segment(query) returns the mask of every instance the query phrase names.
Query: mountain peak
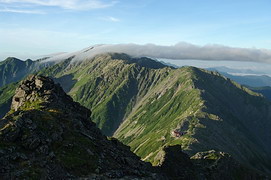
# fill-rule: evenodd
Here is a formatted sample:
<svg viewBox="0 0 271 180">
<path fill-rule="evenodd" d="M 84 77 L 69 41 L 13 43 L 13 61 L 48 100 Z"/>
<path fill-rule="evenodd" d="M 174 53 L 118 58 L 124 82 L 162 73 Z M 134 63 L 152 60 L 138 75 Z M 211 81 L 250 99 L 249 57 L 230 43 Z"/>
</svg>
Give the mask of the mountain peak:
<svg viewBox="0 0 271 180">
<path fill-rule="evenodd" d="M 6 61 L 23 61 L 19 59 L 14 57 L 9 57 L 4 60 Z"/>
<path fill-rule="evenodd" d="M 138 66 L 153 69 L 158 69 L 166 67 L 168 67 L 168 66 L 160 62 L 150 58 L 146 57 L 138 57 L 140 58 L 133 57 L 127 54 L 123 53 L 103 53 L 98 55 L 94 57 L 96 58 L 100 58 L 102 57 L 104 59 L 108 58 L 112 60 L 122 60 L 127 64 L 137 64 Z"/>
<path fill-rule="evenodd" d="M 87 112 L 88 110 L 77 103 L 73 102 L 72 98 L 70 96 L 66 95 L 64 91 L 59 84 L 55 84 L 53 80 L 47 77 L 43 76 L 30 75 L 23 81 L 21 83 L 17 89 L 13 98 L 12 101 L 11 109 L 16 111 L 19 110 L 23 110 L 40 109 L 54 108 L 59 109 L 76 108 L 78 112 L 78 110 Z M 86 113 L 89 114 L 91 113 Z"/>
<path fill-rule="evenodd" d="M 41 103 L 45 104 L 49 104 L 53 103 L 57 101 L 58 97 L 63 97 L 65 93 L 63 91 L 59 85 L 55 85 L 53 81 L 49 78 L 42 76 L 29 75 L 24 81 L 23 80 L 17 89 L 13 98 L 12 101 L 11 109 L 13 109 L 16 111 L 20 109 L 21 108 L 26 108 L 27 104 L 31 109 L 31 104 L 41 104 Z"/>
</svg>

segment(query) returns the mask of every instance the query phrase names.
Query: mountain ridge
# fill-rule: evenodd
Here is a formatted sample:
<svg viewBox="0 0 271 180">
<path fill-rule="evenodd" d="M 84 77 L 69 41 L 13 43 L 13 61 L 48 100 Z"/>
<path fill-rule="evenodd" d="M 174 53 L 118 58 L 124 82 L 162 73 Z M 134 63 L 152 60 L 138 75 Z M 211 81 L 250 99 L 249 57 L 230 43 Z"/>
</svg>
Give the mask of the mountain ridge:
<svg viewBox="0 0 271 180">
<path fill-rule="evenodd" d="M 240 118 L 245 120 L 245 116 L 253 121 L 253 117 L 263 117 L 257 107 L 259 103 L 268 108 L 271 104 L 265 100 L 260 94 L 255 93 L 244 87 L 226 78 L 215 72 L 211 72 L 196 68 L 186 67 L 174 70 L 168 67 L 157 69 L 143 67 L 136 64 L 125 64 L 127 56 L 118 56 L 119 59 L 112 58 L 112 54 L 106 54 L 78 63 L 55 74 L 49 72 L 47 75 L 59 78 L 69 75 L 75 82 L 70 89 L 69 94 L 77 101 L 93 110 L 93 119 L 106 135 L 113 135 L 125 144 L 131 146 L 133 151 L 144 160 L 149 161 L 156 165 L 159 160 L 159 153 L 162 149 L 163 141 L 170 145 L 178 144 L 182 144 L 185 151 L 191 155 L 197 151 L 205 151 L 216 148 L 218 150 L 225 151 L 231 154 L 237 159 L 250 167 L 253 167 L 253 161 L 261 162 L 265 165 L 259 166 L 262 171 L 268 171 L 266 160 L 268 156 L 267 148 L 270 143 L 268 140 L 269 135 L 260 135 L 267 144 L 258 147 L 257 141 L 250 133 L 260 134 L 266 132 L 266 128 L 259 133 L 255 130 L 246 130 L 247 126 L 238 125 L 239 129 L 235 129 L 233 120 L 231 123 L 222 121 L 224 126 L 228 126 L 229 130 L 223 131 L 225 134 L 221 134 L 217 132 L 222 126 L 214 124 L 222 119 L 239 119 L 235 122 L 239 124 Z M 204 133 L 206 138 L 201 138 L 202 143 L 206 148 L 199 146 L 189 147 L 197 142 L 199 137 L 195 138 L 194 134 L 205 127 L 198 118 L 209 119 L 210 127 L 214 128 L 215 136 L 230 147 L 225 147 L 216 140 L 217 146 L 210 142 L 209 133 Z M 242 138 L 237 141 L 241 144 L 245 142 L 249 144 L 242 147 L 241 151 L 235 148 L 235 144 L 229 135 L 229 131 L 239 133 Z M 251 156 L 253 156 L 253 147 L 257 149 L 258 155 L 263 150 L 261 157 L 257 157 L 249 163 L 248 156 L 243 156 L 241 152 L 246 150 L 248 145 L 251 150 Z M 183 123 L 186 133 L 182 138 L 172 138 L 171 132 Z M 220 107 L 227 106 L 228 110 L 221 110 L 213 112 L 203 112 L 201 109 L 205 106 L 204 102 L 211 102 L 218 105 L 211 105 L 214 110 Z M 244 110 L 244 114 L 250 114 L 251 116 L 239 114 L 233 107 L 244 107 Z M 263 110 L 266 121 L 270 121 L 270 110 Z M 161 123 L 160 127 L 166 135 L 158 135 L 159 127 L 155 128 L 158 122 Z M 145 131 L 154 133 L 140 138 L 138 135 Z M 162 116 L 167 115 L 171 120 L 173 124 L 171 124 Z M 215 91 L 216 88 L 220 89 L 216 91 L 224 92 L 227 98 Z M 201 99 L 205 91 L 207 96 L 207 100 Z M 140 119 L 144 126 L 134 124 L 133 121 L 138 124 Z M 227 140 L 221 140 L 222 136 L 226 135 Z M 211 92 L 217 96 L 208 95 L 208 91 Z M 246 108 L 252 108 L 252 114 Z M 220 111 L 225 115 L 220 118 Z M 212 86 L 214 79 L 217 85 Z M 231 98 L 240 94 L 239 98 Z M 252 103 L 253 108 L 246 105 Z M 245 139 L 249 137 L 255 140 Z M 197 86 L 202 86 L 201 90 Z M 151 105 L 152 100 L 155 105 Z M 194 113 L 199 114 L 194 117 Z M 189 153 L 191 147 L 193 150 Z M 259 135 L 255 135 L 256 139 Z M 231 102 L 226 99 L 231 99 Z M 249 123 L 249 126 L 254 126 Z M 207 84 L 212 88 L 210 89 Z M 142 108 L 143 105 L 146 109 Z"/>
<path fill-rule="evenodd" d="M 269 140 L 270 134 L 267 130 L 270 125 L 270 103 L 259 94 L 255 93 L 217 73 L 190 67 L 175 69 L 165 66 L 154 68 L 134 62 L 128 63 L 131 58 L 125 55 L 110 53 L 96 56 L 80 62 L 66 60 L 40 71 L 39 74 L 50 76 L 60 83 L 69 95 L 76 101 L 92 110 L 92 119 L 106 135 L 113 135 L 125 144 L 131 146 L 132 150 L 144 160 L 157 165 L 163 157 L 163 146 L 168 145 L 182 145 L 183 150 L 191 156 L 195 153 L 212 149 L 229 153 L 242 164 L 265 173 L 269 173 Z M 176 137 L 174 130 L 180 133 L 181 137 Z M 261 125 L 257 125 L 253 121 L 259 121 Z"/>
</svg>

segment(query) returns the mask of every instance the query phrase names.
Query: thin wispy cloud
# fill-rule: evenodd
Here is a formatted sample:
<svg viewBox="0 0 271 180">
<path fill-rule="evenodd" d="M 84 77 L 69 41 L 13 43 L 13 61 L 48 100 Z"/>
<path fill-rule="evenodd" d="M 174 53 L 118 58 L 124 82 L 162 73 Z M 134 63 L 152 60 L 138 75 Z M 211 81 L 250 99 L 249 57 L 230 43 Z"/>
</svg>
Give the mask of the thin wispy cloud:
<svg viewBox="0 0 271 180">
<path fill-rule="evenodd" d="M 113 22 L 120 22 L 121 20 L 117 18 L 110 16 L 106 17 L 99 18 L 101 19 L 101 20 Z"/>
<path fill-rule="evenodd" d="M 120 19 L 113 17 L 109 17 L 109 20 L 113 22 L 119 22 L 120 20 Z"/>
<path fill-rule="evenodd" d="M 82 10 L 99 9 L 111 7 L 117 3 L 117 1 L 94 0 L 0 0 L 0 5 L 7 7 L 11 7 L 21 5 L 26 5 L 32 7 L 34 7 L 39 8 L 36 6 L 49 7 L 55 7 L 63 9 L 74 10 Z"/>
<path fill-rule="evenodd" d="M 11 9 L 0 9 L 0 12 L 16 13 L 27 14 L 44 14 L 46 13 L 42 11 L 30 10 L 25 10 Z"/>
</svg>

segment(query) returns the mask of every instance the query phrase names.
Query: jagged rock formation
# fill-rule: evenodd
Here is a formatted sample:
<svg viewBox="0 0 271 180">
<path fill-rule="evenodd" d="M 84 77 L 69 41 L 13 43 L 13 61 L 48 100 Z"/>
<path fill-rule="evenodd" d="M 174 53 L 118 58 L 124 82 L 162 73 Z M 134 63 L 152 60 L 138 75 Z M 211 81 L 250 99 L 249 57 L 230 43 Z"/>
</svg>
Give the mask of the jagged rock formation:
<svg viewBox="0 0 271 180">
<path fill-rule="evenodd" d="M 78 103 L 73 102 L 72 98 L 65 94 L 61 87 L 48 78 L 41 76 L 30 76 L 21 83 L 17 89 L 12 101 L 12 109 L 0 122 L 0 175 L 1 179 L 22 179 L 27 178 L 40 179 L 87 178 L 102 178 L 125 178 L 129 179 L 134 177 L 151 179 L 162 178 L 162 176 L 155 174 L 155 171 L 150 164 L 143 162 L 126 147 L 115 139 L 108 140 L 100 131 L 90 119 L 90 111 Z"/>
<path fill-rule="evenodd" d="M 90 115 L 89 110 L 81 106 L 77 103 L 73 102 L 72 98 L 65 93 L 59 84 L 54 84 L 53 80 L 47 77 L 30 75 L 27 79 L 22 82 L 16 90 L 12 100 L 11 110 L 15 110 L 16 111 L 20 109 L 28 108 L 30 109 L 35 107 L 31 107 L 31 106 L 39 104 L 40 108 L 45 107 L 65 109 L 78 112 L 81 115 L 85 114 L 87 116 L 82 118 L 88 118 Z"/>
</svg>

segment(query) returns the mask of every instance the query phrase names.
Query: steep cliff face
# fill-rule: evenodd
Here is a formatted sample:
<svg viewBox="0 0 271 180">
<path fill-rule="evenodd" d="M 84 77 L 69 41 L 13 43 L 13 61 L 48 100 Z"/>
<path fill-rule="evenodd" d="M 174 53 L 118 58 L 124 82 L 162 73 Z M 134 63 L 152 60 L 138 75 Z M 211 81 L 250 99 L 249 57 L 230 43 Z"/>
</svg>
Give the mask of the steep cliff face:
<svg viewBox="0 0 271 180">
<path fill-rule="evenodd" d="M 89 118 L 91 114 L 88 109 L 73 101 L 71 97 L 65 94 L 61 87 L 48 78 L 41 76 L 30 76 L 19 85 L 12 100 L 12 105 L 11 110 L 0 122 L 0 174 L 2 179 L 19 178 L 55 178 L 76 178 L 80 177 L 89 178 L 127 178 L 131 177 L 146 178 L 159 178 L 152 167 L 148 164 L 142 161 L 130 151 L 128 147 L 122 144 L 115 139 L 108 140 Z"/>
</svg>

